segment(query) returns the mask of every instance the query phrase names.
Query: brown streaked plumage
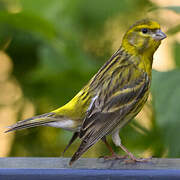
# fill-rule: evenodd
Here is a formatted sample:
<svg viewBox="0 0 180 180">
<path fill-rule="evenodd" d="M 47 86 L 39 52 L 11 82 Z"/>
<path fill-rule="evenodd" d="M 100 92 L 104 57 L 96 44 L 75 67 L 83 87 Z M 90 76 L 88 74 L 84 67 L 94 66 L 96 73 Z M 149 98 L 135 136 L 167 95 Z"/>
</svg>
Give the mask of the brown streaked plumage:
<svg viewBox="0 0 180 180">
<path fill-rule="evenodd" d="M 71 163 L 77 159 L 88 149 L 95 143 L 102 138 L 107 135 L 112 133 L 116 129 L 122 128 L 126 123 L 130 120 L 141 110 L 142 106 L 138 107 L 140 98 L 143 104 L 146 102 L 149 92 L 150 83 L 150 79 L 146 73 L 138 69 L 136 65 L 133 64 L 130 58 L 125 55 L 126 51 L 122 50 L 118 52 L 117 51 L 116 56 L 119 61 L 119 65 L 116 64 L 115 70 L 112 70 L 113 66 L 112 67 L 113 62 L 111 61 L 105 66 L 108 67 L 105 72 L 111 77 L 107 78 L 102 76 L 104 76 L 103 70 L 99 71 L 103 74 L 96 74 L 106 81 L 99 85 L 101 87 L 99 91 L 99 95 L 94 102 L 83 123 L 82 127 L 80 131 L 80 138 L 82 138 L 82 142 L 79 148 L 72 158 Z M 120 78 L 116 74 L 116 79 L 113 75 L 116 70 Z M 113 84 L 108 88 L 109 83 Z M 112 59 L 116 59 L 114 55 Z M 123 60 L 125 56 L 126 61 Z M 98 85 L 92 87 L 98 87 Z"/>
<path fill-rule="evenodd" d="M 100 139 L 104 139 L 107 135 L 112 134 L 112 137 L 115 144 L 119 146 L 125 151 L 126 151 L 131 158 L 136 161 L 141 161 L 133 156 L 121 143 L 118 132 L 120 128 L 127 124 L 131 119 L 137 115 L 142 108 L 146 101 L 148 97 L 151 80 L 151 73 L 153 57 L 153 54 L 160 44 L 160 40 L 164 39 L 166 37 L 162 32 L 162 37 L 158 40 L 152 38 L 152 35 L 148 37 L 142 39 L 141 36 L 138 40 L 137 37 L 140 33 L 137 36 L 134 31 L 139 31 L 139 27 L 143 28 L 147 28 L 151 33 L 155 32 L 160 29 L 160 26 L 155 22 L 147 20 L 142 21 L 138 22 L 130 28 L 124 36 L 122 46 L 98 72 L 90 82 L 89 87 L 90 91 L 95 92 L 97 97 L 94 101 L 90 110 L 88 111 L 82 126 L 80 130 L 80 137 L 82 140 L 80 146 L 73 156 L 70 161 L 70 165 L 82 155 L 86 151 Z"/>
</svg>

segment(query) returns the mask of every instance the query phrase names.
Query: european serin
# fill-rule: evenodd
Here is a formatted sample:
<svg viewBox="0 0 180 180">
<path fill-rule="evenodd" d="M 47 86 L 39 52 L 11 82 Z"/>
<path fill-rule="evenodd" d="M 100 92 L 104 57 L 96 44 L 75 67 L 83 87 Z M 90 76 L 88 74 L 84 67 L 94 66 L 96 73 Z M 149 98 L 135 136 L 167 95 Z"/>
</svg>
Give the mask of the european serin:
<svg viewBox="0 0 180 180">
<path fill-rule="evenodd" d="M 156 51 L 160 44 L 162 39 L 166 38 L 166 35 L 161 31 L 160 26 L 157 22 L 146 19 L 138 22 L 131 26 L 125 34 L 123 38 L 121 46 L 94 76 L 84 88 L 69 102 L 63 106 L 49 113 L 27 119 L 19 122 L 14 125 L 10 126 L 6 132 L 43 125 L 56 127 L 66 129 L 74 132 L 74 135 L 65 149 L 67 149 L 78 136 L 81 140 L 81 143 L 78 149 L 74 154 L 70 161 L 70 165 L 94 144 L 101 139 L 107 146 L 111 152 L 113 157 L 118 157 L 106 141 L 106 136 L 112 133 L 112 139 L 116 146 L 121 147 L 130 157 L 133 161 L 140 161 L 142 160 L 135 157 L 122 145 L 119 135 L 119 130 L 127 124 L 131 119 L 137 115 L 144 105 L 148 97 L 151 81 L 151 76 L 153 57 L 154 52 Z"/>
</svg>

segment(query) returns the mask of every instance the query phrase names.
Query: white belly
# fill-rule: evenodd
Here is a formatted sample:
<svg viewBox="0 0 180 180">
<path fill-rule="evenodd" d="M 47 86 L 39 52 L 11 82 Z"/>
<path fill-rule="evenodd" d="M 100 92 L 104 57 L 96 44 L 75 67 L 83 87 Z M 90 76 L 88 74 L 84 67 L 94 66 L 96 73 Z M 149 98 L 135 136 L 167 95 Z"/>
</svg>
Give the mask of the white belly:
<svg viewBox="0 0 180 180">
<path fill-rule="evenodd" d="M 74 125 L 74 121 L 70 120 L 62 120 L 60 121 L 48 123 L 48 126 L 54 127 L 61 128 L 68 130 L 72 130 L 71 131 L 76 129 Z"/>
</svg>

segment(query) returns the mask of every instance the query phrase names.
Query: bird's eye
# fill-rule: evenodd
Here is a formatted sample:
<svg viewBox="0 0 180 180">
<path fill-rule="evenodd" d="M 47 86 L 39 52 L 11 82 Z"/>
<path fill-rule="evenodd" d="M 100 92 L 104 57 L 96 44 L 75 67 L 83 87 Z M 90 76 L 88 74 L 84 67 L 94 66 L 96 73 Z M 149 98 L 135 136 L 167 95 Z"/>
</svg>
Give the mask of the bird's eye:
<svg viewBox="0 0 180 180">
<path fill-rule="evenodd" d="M 148 31 L 148 29 L 146 28 L 144 28 L 141 30 L 143 34 L 146 34 Z"/>
</svg>

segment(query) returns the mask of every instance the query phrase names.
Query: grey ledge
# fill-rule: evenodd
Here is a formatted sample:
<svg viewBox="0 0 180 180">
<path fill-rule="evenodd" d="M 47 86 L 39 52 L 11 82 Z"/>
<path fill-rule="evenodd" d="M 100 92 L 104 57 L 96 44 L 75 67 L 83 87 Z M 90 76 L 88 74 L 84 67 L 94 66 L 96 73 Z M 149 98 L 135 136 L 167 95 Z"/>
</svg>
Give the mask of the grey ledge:
<svg viewBox="0 0 180 180">
<path fill-rule="evenodd" d="M 154 158 L 146 162 L 131 163 L 127 163 L 121 160 L 109 160 L 90 158 L 82 158 L 78 160 L 70 167 L 68 164 L 70 159 L 68 158 L 22 158 L 0 158 L 0 179 L 10 179 L 8 180 L 24 179 L 28 180 L 32 179 L 63 179 L 67 180 L 69 179 L 78 180 L 86 178 L 86 180 L 93 179 L 139 179 L 167 179 L 171 178 L 176 179 L 180 179 L 180 159 L 158 159 Z"/>
</svg>

